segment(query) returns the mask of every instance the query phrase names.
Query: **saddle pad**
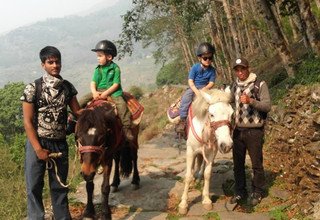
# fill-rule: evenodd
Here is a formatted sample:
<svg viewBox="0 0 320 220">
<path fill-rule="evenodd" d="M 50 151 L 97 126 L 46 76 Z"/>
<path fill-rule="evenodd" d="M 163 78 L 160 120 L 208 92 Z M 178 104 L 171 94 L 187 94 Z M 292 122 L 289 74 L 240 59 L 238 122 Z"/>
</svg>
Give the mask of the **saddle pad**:
<svg viewBox="0 0 320 220">
<path fill-rule="evenodd" d="M 134 96 L 127 92 L 123 92 L 123 96 L 127 104 L 128 108 L 132 115 L 132 120 L 134 120 L 138 119 L 144 110 L 144 108 L 138 101 Z"/>
<path fill-rule="evenodd" d="M 167 111 L 168 116 L 172 119 L 173 119 L 179 116 L 180 114 L 180 109 L 179 111 L 181 103 L 181 98 L 180 98 L 177 100 L 172 104 L 170 106 Z"/>
</svg>

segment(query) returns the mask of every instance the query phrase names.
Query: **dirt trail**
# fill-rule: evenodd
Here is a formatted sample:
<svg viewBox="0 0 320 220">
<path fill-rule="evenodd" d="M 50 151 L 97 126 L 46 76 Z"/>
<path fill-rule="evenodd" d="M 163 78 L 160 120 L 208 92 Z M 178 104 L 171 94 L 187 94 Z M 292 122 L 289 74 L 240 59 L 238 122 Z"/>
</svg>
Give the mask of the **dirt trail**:
<svg viewBox="0 0 320 220">
<path fill-rule="evenodd" d="M 156 220 L 165 219 L 169 216 L 178 216 L 177 208 L 184 186 L 183 182 L 185 166 L 185 141 L 178 141 L 170 128 L 160 136 L 141 146 L 139 150 L 139 167 L 141 182 L 141 188 L 133 192 L 130 186 L 131 179 L 122 180 L 120 187 L 118 192 L 110 194 L 110 203 L 113 208 L 113 219 L 129 219 L 146 220 L 152 219 Z M 231 211 L 232 207 L 227 203 L 228 198 L 225 194 L 226 189 L 231 187 L 230 183 L 233 183 L 232 160 L 231 153 L 224 155 L 218 154 L 216 158 L 212 177 L 210 190 L 214 204 L 213 210 L 209 212 L 203 209 L 201 203 L 201 191 L 195 188 L 199 187 L 192 187 L 189 192 L 190 209 L 186 216 L 180 216 L 179 219 L 203 219 L 207 216 L 218 215 L 220 219 L 253 220 L 257 220 L 270 219 L 267 213 L 259 212 L 246 213 L 242 210 L 238 211 Z M 86 202 L 85 184 L 81 183 L 76 193 L 70 196 L 74 200 L 84 203 Z M 102 176 L 98 175 L 95 179 L 96 185 L 94 195 L 94 200 L 97 206 L 101 203 L 100 188 Z"/>
</svg>

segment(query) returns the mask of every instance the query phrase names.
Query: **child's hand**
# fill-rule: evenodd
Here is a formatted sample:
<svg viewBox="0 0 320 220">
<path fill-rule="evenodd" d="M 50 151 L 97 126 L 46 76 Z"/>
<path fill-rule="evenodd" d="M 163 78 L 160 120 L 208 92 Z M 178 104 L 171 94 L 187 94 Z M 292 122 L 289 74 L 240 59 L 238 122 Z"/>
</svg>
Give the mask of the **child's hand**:
<svg viewBox="0 0 320 220">
<path fill-rule="evenodd" d="M 98 100 L 100 97 L 101 93 L 99 92 L 94 92 L 93 94 L 93 98 L 94 100 Z"/>
</svg>

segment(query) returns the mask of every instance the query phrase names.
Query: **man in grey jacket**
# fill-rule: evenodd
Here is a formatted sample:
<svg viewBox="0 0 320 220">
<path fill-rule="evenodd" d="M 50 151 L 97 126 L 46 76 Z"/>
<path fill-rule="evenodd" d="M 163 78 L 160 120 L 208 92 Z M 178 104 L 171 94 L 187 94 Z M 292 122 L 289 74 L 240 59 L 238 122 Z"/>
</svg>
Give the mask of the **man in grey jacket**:
<svg viewBox="0 0 320 220">
<path fill-rule="evenodd" d="M 271 107 L 270 97 L 268 87 L 264 81 L 257 81 L 257 75 L 249 72 L 249 62 L 244 58 L 239 58 L 235 60 L 233 67 L 236 75 L 236 80 L 232 89 L 235 105 L 235 129 L 233 135 L 233 140 L 234 144 L 233 149 L 234 174 L 235 180 L 235 195 L 231 198 L 230 203 L 232 204 L 245 202 L 248 196 L 246 186 L 245 163 L 246 151 L 248 151 L 252 164 L 253 175 L 252 184 L 252 193 L 250 197 L 250 204 L 254 206 L 261 202 L 265 188 L 265 175 L 263 165 L 263 152 L 262 150 L 263 144 L 265 117 L 266 113 L 270 111 Z"/>
</svg>

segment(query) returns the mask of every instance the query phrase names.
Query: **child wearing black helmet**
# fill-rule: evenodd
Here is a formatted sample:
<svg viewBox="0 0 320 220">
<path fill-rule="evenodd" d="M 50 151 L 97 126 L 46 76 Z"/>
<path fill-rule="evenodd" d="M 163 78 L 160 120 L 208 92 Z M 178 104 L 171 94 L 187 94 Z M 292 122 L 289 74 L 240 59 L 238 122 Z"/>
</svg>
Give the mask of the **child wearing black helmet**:
<svg viewBox="0 0 320 220">
<path fill-rule="evenodd" d="M 192 102 L 194 95 L 200 95 L 200 90 L 204 90 L 211 89 L 214 85 L 215 80 L 216 76 L 216 72 L 214 68 L 211 64 L 212 64 L 213 56 L 215 52 L 215 48 L 209 43 L 203 41 L 198 47 L 196 51 L 196 55 L 198 58 L 199 62 L 193 65 L 189 73 L 188 81 L 189 87 L 185 92 L 181 99 L 180 114 L 180 121 L 176 128 L 176 132 L 184 134 L 185 133 L 186 119 L 188 115 L 188 111 L 189 107 Z"/>
<path fill-rule="evenodd" d="M 113 58 L 117 56 L 117 50 L 115 45 L 111 41 L 103 40 L 98 42 L 96 46 L 92 51 L 96 52 L 98 63 L 98 65 L 95 69 L 92 79 L 90 87 L 92 95 L 94 100 L 101 99 L 106 99 L 110 96 L 116 105 L 118 114 L 122 122 L 123 126 L 124 133 L 126 137 L 129 141 L 133 141 L 134 137 L 131 130 L 131 114 L 123 97 L 123 91 L 121 85 L 121 81 L 120 76 L 121 74 L 119 66 L 113 62 Z"/>
</svg>

